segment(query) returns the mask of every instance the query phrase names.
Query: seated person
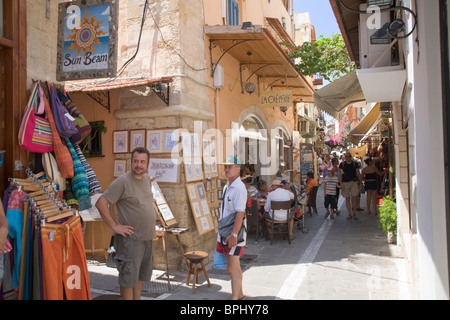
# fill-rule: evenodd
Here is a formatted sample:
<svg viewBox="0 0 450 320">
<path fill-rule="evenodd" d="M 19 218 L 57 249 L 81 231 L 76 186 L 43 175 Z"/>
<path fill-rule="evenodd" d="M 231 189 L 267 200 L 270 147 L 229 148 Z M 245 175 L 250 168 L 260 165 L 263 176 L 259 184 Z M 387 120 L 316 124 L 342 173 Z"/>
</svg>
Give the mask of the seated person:
<svg viewBox="0 0 450 320">
<path fill-rule="evenodd" d="M 257 186 L 257 181 L 256 174 L 254 168 L 254 166 L 248 163 L 244 165 L 243 170 L 243 175 L 244 177 L 248 176 L 243 181 L 247 188 L 248 188 L 251 186 Z"/>
<path fill-rule="evenodd" d="M 272 183 L 272 191 L 268 194 L 266 202 L 264 208 L 270 218 L 272 218 L 271 213 L 271 201 L 286 201 L 291 200 L 294 204 L 294 194 L 288 190 L 284 189 L 280 180 L 274 180 Z M 289 235 L 290 239 L 293 239 L 294 211 L 290 210 L 288 219 L 288 223 Z M 275 210 L 273 219 L 276 221 L 286 221 L 286 210 Z M 267 232 L 270 236 L 270 230 L 267 230 Z"/>
<path fill-rule="evenodd" d="M 314 178 L 314 173 L 311 171 L 310 170 L 307 174 L 306 186 L 304 190 L 306 193 L 307 191 L 307 197 L 309 200 L 310 192 L 312 189 L 314 187 L 318 185 L 315 179 Z"/>
<path fill-rule="evenodd" d="M 265 180 L 259 180 L 257 186 L 258 191 L 255 197 L 256 199 L 263 198 L 263 199 L 267 198 L 268 193 L 269 193 L 266 182 Z"/>
</svg>

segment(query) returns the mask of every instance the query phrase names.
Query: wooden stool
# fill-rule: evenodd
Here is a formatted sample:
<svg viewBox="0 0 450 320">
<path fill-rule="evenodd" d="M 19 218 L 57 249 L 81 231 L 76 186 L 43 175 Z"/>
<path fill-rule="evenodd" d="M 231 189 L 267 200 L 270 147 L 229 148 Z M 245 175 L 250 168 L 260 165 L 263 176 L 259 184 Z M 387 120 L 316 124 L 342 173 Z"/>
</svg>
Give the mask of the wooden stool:
<svg viewBox="0 0 450 320">
<path fill-rule="evenodd" d="M 184 256 L 189 262 L 188 272 L 186 282 L 187 287 L 189 285 L 191 273 L 193 273 L 193 280 L 192 293 L 195 293 L 195 287 L 197 280 L 197 276 L 203 271 L 204 274 L 208 283 L 209 288 L 211 286 L 209 278 L 205 267 L 203 263 L 203 260 L 208 257 L 208 253 L 201 251 L 192 251 L 185 253 Z"/>
</svg>

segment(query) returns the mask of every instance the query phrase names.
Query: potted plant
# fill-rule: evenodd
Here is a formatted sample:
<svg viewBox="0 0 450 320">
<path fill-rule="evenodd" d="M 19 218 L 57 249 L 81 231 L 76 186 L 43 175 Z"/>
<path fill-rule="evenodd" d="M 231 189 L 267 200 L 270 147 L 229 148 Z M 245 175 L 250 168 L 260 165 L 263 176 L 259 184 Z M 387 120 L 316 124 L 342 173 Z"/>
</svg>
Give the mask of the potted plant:
<svg viewBox="0 0 450 320">
<path fill-rule="evenodd" d="M 383 199 L 383 205 L 379 207 L 379 226 L 382 228 L 383 232 L 387 235 L 388 243 L 396 243 L 397 227 L 397 220 L 396 203 L 394 199 L 389 196 L 385 196 Z"/>
</svg>

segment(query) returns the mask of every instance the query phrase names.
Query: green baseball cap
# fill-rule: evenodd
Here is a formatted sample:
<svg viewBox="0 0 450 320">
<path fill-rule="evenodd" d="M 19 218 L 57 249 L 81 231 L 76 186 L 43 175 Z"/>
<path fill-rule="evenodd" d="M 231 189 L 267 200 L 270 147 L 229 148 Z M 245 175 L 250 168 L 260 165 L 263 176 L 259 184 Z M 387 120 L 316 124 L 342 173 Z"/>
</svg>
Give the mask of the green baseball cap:
<svg viewBox="0 0 450 320">
<path fill-rule="evenodd" d="M 225 165 L 234 165 L 232 164 L 239 166 L 241 166 L 241 163 L 239 159 L 235 156 L 227 156 L 222 164 Z"/>
</svg>

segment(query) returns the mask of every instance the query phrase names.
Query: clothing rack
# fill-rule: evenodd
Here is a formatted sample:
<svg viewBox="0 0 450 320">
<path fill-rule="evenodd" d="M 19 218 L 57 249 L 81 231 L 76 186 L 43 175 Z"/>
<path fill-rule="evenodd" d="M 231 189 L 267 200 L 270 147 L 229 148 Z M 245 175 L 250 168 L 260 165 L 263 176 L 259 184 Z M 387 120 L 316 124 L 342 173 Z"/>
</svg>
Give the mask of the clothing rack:
<svg viewBox="0 0 450 320">
<path fill-rule="evenodd" d="M 36 216 L 37 214 L 41 221 L 45 226 L 45 222 L 53 222 L 57 220 L 69 217 L 75 214 L 78 215 L 78 212 L 72 209 L 64 200 L 59 198 L 57 190 L 54 182 L 47 182 L 45 179 L 43 180 L 38 179 L 44 174 L 43 172 L 35 174 L 27 167 L 25 171 L 28 177 L 27 179 L 19 179 L 15 178 L 9 179 L 10 183 L 20 189 L 21 188 L 25 191 L 30 191 L 26 197 L 35 210 Z"/>
</svg>

